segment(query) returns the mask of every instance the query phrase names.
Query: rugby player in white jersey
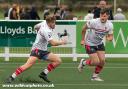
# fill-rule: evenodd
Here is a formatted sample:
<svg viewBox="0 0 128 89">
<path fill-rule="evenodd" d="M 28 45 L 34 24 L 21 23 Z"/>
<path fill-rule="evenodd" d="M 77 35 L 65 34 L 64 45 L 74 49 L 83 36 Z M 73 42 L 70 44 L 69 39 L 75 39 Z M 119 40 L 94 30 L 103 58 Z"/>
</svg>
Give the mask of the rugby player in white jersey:
<svg viewBox="0 0 128 89">
<path fill-rule="evenodd" d="M 82 36 L 81 45 L 85 46 L 86 52 L 89 55 L 89 59 L 81 59 L 80 63 L 78 67 L 79 72 L 83 72 L 82 71 L 84 67 L 84 66 L 88 65 L 89 66 L 95 66 L 95 70 L 92 76 L 91 80 L 99 81 L 103 81 L 104 80 L 99 77 L 99 74 L 103 68 L 103 67 L 105 63 L 105 48 L 103 43 L 103 39 L 105 36 L 108 41 L 112 41 L 113 39 L 113 25 L 109 20 L 108 22 L 109 15 L 109 11 L 106 9 L 102 9 L 104 10 L 101 10 L 100 14 L 100 18 L 95 19 L 88 21 L 87 22 L 83 27 L 82 32 Z M 88 32 L 86 37 L 85 38 L 85 34 L 88 28 L 89 30 L 90 28 L 89 32 Z"/>
<path fill-rule="evenodd" d="M 47 66 L 39 75 L 39 77 L 43 79 L 45 81 L 49 83 L 51 81 L 47 78 L 47 74 L 53 70 L 58 66 L 61 64 L 61 60 L 60 57 L 59 57 L 51 52 L 48 52 L 47 49 L 48 42 L 49 43 L 53 46 L 63 45 L 67 43 L 68 42 L 64 39 L 60 41 L 54 40 L 52 37 L 52 31 L 54 30 L 55 26 L 55 17 L 51 16 L 48 16 L 46 19 L 46 21 L 43 21 L 43 22 L 36 25 L 35 28 L 37 30 L 38 30 L 34 44 L 33 44 L 30 56 L 25 64 L 16 69 L 16 71 L 8 78 L 6 82 L 9 83 L 11 83 L 16 77 L 29 68 L 32 67 L 33 63 L 34 65 L 37 59 L 42 60 L 44 60 L 50 62 Z"/>
</svg>

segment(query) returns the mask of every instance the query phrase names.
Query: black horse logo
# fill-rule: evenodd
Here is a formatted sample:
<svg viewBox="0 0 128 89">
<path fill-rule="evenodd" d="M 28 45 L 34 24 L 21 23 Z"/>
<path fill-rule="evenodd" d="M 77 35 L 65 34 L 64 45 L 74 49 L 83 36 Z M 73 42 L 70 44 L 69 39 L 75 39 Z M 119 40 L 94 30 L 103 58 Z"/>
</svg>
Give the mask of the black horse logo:
<svg viewBox="0 0 128 89">
<path fill-rule="evenodd" d="M 57 33 L 57 34 L 60 40 L 62 37 L 69 36 L 69 34 L 66 29 L 65 29 L 63 33 Z"/>
</svg>

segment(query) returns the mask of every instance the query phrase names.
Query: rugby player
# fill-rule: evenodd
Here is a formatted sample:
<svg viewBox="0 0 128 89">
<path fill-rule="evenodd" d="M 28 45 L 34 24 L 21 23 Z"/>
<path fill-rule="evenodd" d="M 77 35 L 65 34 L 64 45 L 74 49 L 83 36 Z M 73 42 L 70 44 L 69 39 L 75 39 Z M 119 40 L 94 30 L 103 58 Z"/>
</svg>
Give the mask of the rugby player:
<svg viewBox="0 0 128 89">
<path fill-rule="evenodd" d="M 108 20 L 109 16 L 109 10 L 107 9 L 102 9 L 100 13 L 100 18 L 89 20 L 91 21 L 87 21 L 87 22 L 83 27 L 82 32 L 82 36 L 81 45 L 85 46 L 86 52 L 89 56 L 89 59 L 81 59 L 80 63 L 78 67 L 78 71 L 81 72 L 82 72 L 82 71 L 84 67 L 84 66 L 88 65 L 89 66 L 95 66 L 95 70 L 92 76 L 91 80 L 99 81 L 103 81 L 104 80 L 99 77 L 99 74 L 103 68 L 105 63 L 105 49 L 103 41 L 103 40 L 105 36 L 108 41 L 112 41 L 113 39 L 113 24 Z M 85 35 L 85 34 L 88 28 L 89 29 L 89 33 L 88 31 L 86 38 Z"/>
<path fill-rule="evenodd" d="M 45 81 L 49 83 L 52 82 L 47 78 L 47 74 L 53 70 L 61 64 L 61 60 L 60 57 L 51 52 L 47 51 L 47 46 L 49 42 L 52 46 L 54 46 L 63 45 L 67 43 L 68 42 L 64 39 L 60 40 L 61 41 L 55 40 L 52 38 L 52 31 L 54 30 L 55 26 L 55 22 L 56 20 L 54 16 L 48 16 L 46 19 L 46 21 L 43 21 L 43 22 L 36 25 L 35 28 L 37 30 L 38 30 L 35 41 L 32 47 L 32 49 L 30 55 L 30 56 L 25 64 L 17 68 L 13 74 L 8 78 L 6 82 L 9 83 L 11 83 L 16 77 L 29 68 L 33 66 L 31 65 L 34 65 L 37 59 L 42 60 L 44 60 L 50 62 L 47 66 L 39 75 L 39 77 L 43 79 Z"/>
</svg>

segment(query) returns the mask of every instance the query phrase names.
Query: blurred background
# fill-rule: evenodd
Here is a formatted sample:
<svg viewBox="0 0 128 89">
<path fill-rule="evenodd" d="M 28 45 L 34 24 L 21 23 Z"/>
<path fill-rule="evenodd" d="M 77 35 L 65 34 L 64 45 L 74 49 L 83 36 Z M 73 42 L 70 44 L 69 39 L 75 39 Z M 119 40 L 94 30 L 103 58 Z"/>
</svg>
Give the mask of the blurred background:
<svg viewBox="0 0 128 89">
<path fill-rule="evenodd" d="M 10 8 L 14 8 L 16 9 L 12 12 L 14 17 L 11 19 L 28 19 L 32 20 L 32 19 L 36 20 L 41 19 L 45 19 L 47 15 L 52 14 L 54 14 L 57 18 L 59 20 L 70 20 L 75 19 L 84 20 L 86 15 L 91 12 L 92 13 L 94 13 L 94 9 L 100 6 L 99 5 L 100 0 L 32 0 L 0 0 L 0 19 L 7 19 L 8 16 L 10 12 Z M 112 10 L 113 16 L 117 14 L 118 10 L 119 11 L 125 16 L 125 19 L 128 19 L 128 4 L 127 0 L 106 0 L 106 7 Z"/>
</svg>

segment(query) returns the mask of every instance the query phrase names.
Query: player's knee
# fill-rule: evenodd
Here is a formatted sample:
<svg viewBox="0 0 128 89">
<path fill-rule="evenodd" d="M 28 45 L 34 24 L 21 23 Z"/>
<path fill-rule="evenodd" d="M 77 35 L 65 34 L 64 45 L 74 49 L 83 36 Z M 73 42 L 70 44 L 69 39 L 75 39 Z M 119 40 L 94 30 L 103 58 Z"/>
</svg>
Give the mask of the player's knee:
<svg viewBox="0 0 128 89">
<path fill-rule="evenodd" d="M 92 65 L 99 65 L 100 63 L 100 61 L 98 60 L 94 60 L 93 62 L 92 60 Z"/>
<path fill-rule="evenodd" d="M 93 59 L 92 64 L 96 65 L 99 65 L 100 61 L 98 60 L 94 60 Z"/>
<path fill-rule="evenodd" d="M 101 66 L 105 65 L 105 60 L 101 60 L 100 63 Z"/>
<path fill-rule="evenodd" d="M 100 61 L 96 61 L 95 64 L 98 65 L 100 64 Z"/>
<path fill-rule="evenodd" d="M 62 62 L 63 61 L 59 58 L 57 58 L 56 63 L 58 65 L 60 65 Z"/>
<path fill-rule="evenodd" d="M 62 62 L 59 56 L 55 55 L 54 54 L 54 59 L 51 60 L 57 65 L 60 65 Z"/>
</svg>

